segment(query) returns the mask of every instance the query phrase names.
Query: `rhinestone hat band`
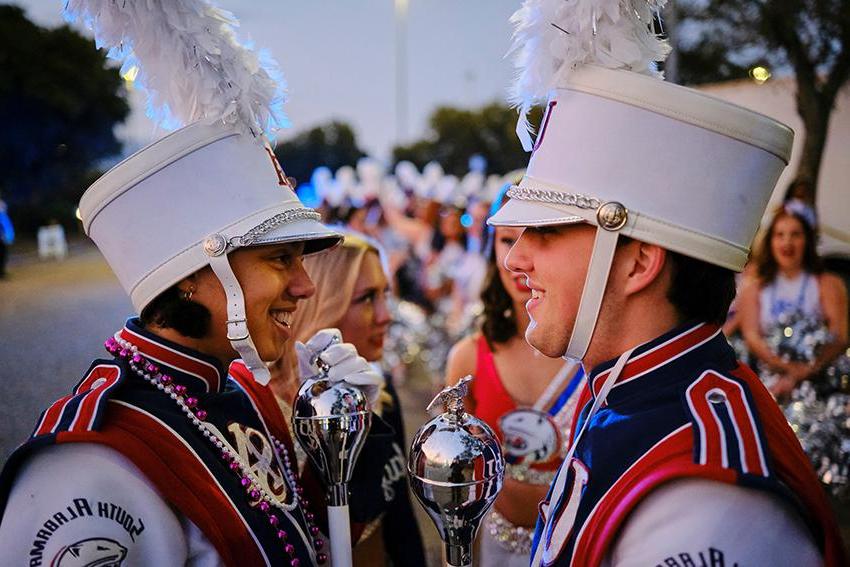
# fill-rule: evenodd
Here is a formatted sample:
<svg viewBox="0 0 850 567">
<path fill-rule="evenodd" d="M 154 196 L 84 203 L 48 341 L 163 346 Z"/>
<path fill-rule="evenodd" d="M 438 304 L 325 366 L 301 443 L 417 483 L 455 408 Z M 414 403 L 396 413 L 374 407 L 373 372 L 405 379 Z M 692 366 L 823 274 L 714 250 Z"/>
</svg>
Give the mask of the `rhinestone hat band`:
<svg viewBox="0 0 850 567">
<path fill-rule="evenodd" d="M 604 203 L 596 198 L 580 194 L 570 193 L 566 193 L 558 191 L 518 186 L 514 185 L 507 192 L 507 197 L 523 200 L 536 201 L 554 204 L 559 204 L 573 206 L 584 209 L 589 209 L 596 210 Z"/>
<path fill-rule="evenodd" d="M 270 218 L 250 230 L 244 235 L 235 239 L 234 245 L 248 246 L 265 234 L 282 224 L 303 220 L 312 220 L 319 221 L 322 215 L 313 209 L 305 208 L 299 208 L 286 211 Z"/>
<path fill-rule="evenodd" d="M 627 224 L 629 212 L 624 205 L 615 201 L 604 202 L 594 197 L 573 193 L 568 193 L 552 190 L 518 186 L 514 185 L 507 191 L 507 197 L 519 200 L 534 201 L 546 203 L 572 206 L 582 209 L 595 210 L 598 225 L 607 231 L 619 231 Z"/>
<path fill-rule="evenodd" d="M 301 220 L 308 220 L 321 221 L 321 215 L 313 209 L 307 208 L 298 208 L 289 210 L 278 214 L 264 221 L 241 236 L 233 237 L 228 240 L 222 234 L 214 234 L 206 238 L 204 242 L 204 251 L 209 256 L 219 256 L 227 251 L 228 245 L 232 247 L 249 246 L 266 234 L 280 225 Z"/>
</svg>

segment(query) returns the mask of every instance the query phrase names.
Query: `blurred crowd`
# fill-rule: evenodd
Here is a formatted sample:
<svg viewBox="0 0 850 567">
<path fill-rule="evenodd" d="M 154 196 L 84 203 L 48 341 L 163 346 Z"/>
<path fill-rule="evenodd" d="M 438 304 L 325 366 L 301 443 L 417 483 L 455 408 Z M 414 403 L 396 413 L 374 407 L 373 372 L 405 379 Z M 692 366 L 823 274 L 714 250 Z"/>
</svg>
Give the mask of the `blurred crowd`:
<svg viewBox="0 0 850 567">
<path fill-rule="evenodd" d="M 469 172 L 460 178 L 446 173 L 436 161 L 428 164 L 420 171 L 411 162 L 400 162 L 393 171 L 386 171 L 378 161 L 365 157 L 354 167 L 343 167 L 335 172 L 323 167 L 316 170 L 311 180 L 316 205 L 327 223 L 341 225 L 379 242 L 393 291 L 391 303 L 392 322 L 388 334 L 383 362 L 399 382 L 415 361 L 423 364 L 437 390 L 446 381 L 446 364 L 452 346 L 481 330 L 487 299 L 488 268 L 495 273 L 492 230 L 485 224 L 491 208 L 499 204 L 508 185 L 518 182 L 521 171 L 503 176 L 485 175 L 486 165 L 479 157 L 470 160 Z M 781 206 L 769 213 L 765 230 L 757 238 L 750 263 L 738 281 L 738 292 L 723 330 L 741 358 L 757 372 L 783 409 L 824 483 L 841 496 L 847 498 L 850 469 L 850 361 L 848 345 L 848 307 L 846 285 L 840 277 L 825 271 L 816 250 L 818 227 L 811 188 L 801 181 L 790 184 Z M 506 314 L 512 307 L 510 299 L 503 299 Z"/>
</svg>

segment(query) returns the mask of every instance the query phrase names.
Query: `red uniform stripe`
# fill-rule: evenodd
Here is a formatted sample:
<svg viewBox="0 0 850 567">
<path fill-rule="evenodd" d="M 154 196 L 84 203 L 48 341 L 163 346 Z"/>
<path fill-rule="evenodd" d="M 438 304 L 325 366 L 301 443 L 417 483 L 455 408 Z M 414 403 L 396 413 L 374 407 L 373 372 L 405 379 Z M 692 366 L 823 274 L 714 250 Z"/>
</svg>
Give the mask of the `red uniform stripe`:
<svg viewBox="0 0 850 567">
<path fill-rule="evenodd" d="M 585 381 L 580 392 L 572 419 L 570 431 L 569 442 L 570 447 L 573 443 L 578 432 L 578 427 L 577 427 L 579 416 L 584 408 L 592 399 L 591 391 L 587 381 Z"/>
<path fill-rule="evenodd" d="M 60 421 L 66 405 L 74 396 L 74 394 L 69 394 L 60 399 L 55 402 L 46 410 L 42 419 L 32 436 L 38 436 L 48 434 L 53 432 Z"/>
<path fill-rule="evenodd" d="M 729 462 L 727 444 L 725 438 L 726 434 L 713 407 L 714 403 L 724 403 L 734 427 L 738 442 L 740 460 L 744 472 L 762 476 L 769 474 L 764 452 L 754 416 L 741 384 L 712 371 L 707 371 L 687 390 L 688 402 L 700 425 L 701 437 L 701 446 L 700 463 L 727 466 Z M 724 400 L 712 402 L 708 399 L 713 395 L 721 394 L 716 398 Z M 718 444 L 723 452 L 719 459 L 716 451 Z"/>
<path fill-rule="evenodd" d="M 662 365 L 707 341 L 719 332 L 719 327 L 714 325 L 700 324 L 658 346 L 632 358 L 624 367 L 616 383 L 619 385 L 646 373 Z M 593 385 L 594 395 L 598 393 L 606 377 L 610 374 L 610 370 L 606 370 L 593 378 Z"/>
<path fill-rule="evenodd" d="M 119 379 L 121 375 L 120 367 L 113 365 L 99 365 L 94 367 L 77 388 L 77 393 L 87 391 L 83 396 L 77 408 L 75 417 L 68 429 L 81 432 L 91 429 L 103 396 Z M 94 386 L 99 380 L 103 381 Z"/>
<path fill-rule="evenodd" d="M 122 338 L 134 344 L 145 357 L 164 365 L 170 366 L 200 379 L 208 385 L 208 391 L 218 391 L 220 386 L 219 372 L 216 367 L 206 362 L 160 344 L 153 342 L 125 327 L 120 332 Z"/>
</svg>

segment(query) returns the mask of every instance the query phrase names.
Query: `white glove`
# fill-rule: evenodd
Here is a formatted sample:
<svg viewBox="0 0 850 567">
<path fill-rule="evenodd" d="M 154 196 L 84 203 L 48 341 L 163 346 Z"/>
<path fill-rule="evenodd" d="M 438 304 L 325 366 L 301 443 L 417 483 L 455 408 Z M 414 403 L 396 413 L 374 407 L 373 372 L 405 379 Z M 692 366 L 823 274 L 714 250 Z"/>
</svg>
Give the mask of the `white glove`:
<svg viewBox="0 0 850 567">
<path fill-rule="evenodd" d="M 300 375 L 302 380 L 321 373 L 325 369 L 319 364 L 319 359 L 328 366 L 327 373 L 328 379 L 332 382 L 345 382 L 358 388 L 365 394 L 372 408 L 376 408 L 384 383 L 384 379 L 363 357 L 359 356 L 355 347 L 349 343 L 343 343 L 341 333 L 338 329 L 324 329 L 317 332 L 306 344 L 299 342 L 295 343 Z"/>
</svg>

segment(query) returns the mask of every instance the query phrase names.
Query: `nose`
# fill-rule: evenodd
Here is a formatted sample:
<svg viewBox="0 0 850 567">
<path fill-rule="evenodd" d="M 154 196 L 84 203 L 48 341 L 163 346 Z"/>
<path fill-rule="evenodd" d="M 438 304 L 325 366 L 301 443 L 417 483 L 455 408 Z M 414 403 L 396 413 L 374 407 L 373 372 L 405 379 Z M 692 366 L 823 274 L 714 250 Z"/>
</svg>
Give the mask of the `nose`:
<svg viewBox="0 0 850 567">
<path fill-rule="evenodd" d="M 374 324 L 377 326 L 382 326 L 391 323 L 391 315 L 388 303 L 388 297 L 386 293 L 381 293 L 376 299 L 374 306 Z"/>
<path fill-rule="evenodd" d="M 533 264 L 528 253 L 526 230 L 523 231 L 508 252 L 504 261 L 505 268 L 512 272 L 528 273 L 533 269 Z"/>
<path fill-rule="evenodd" d="M 299 257 L 294 263 L 290 279 L 286 288 L 286 292 L 294 299 L 306 299 L 314 295 L 316 291 L 316 287 L 305 269 L 301 258 Z"/>
</svg>

